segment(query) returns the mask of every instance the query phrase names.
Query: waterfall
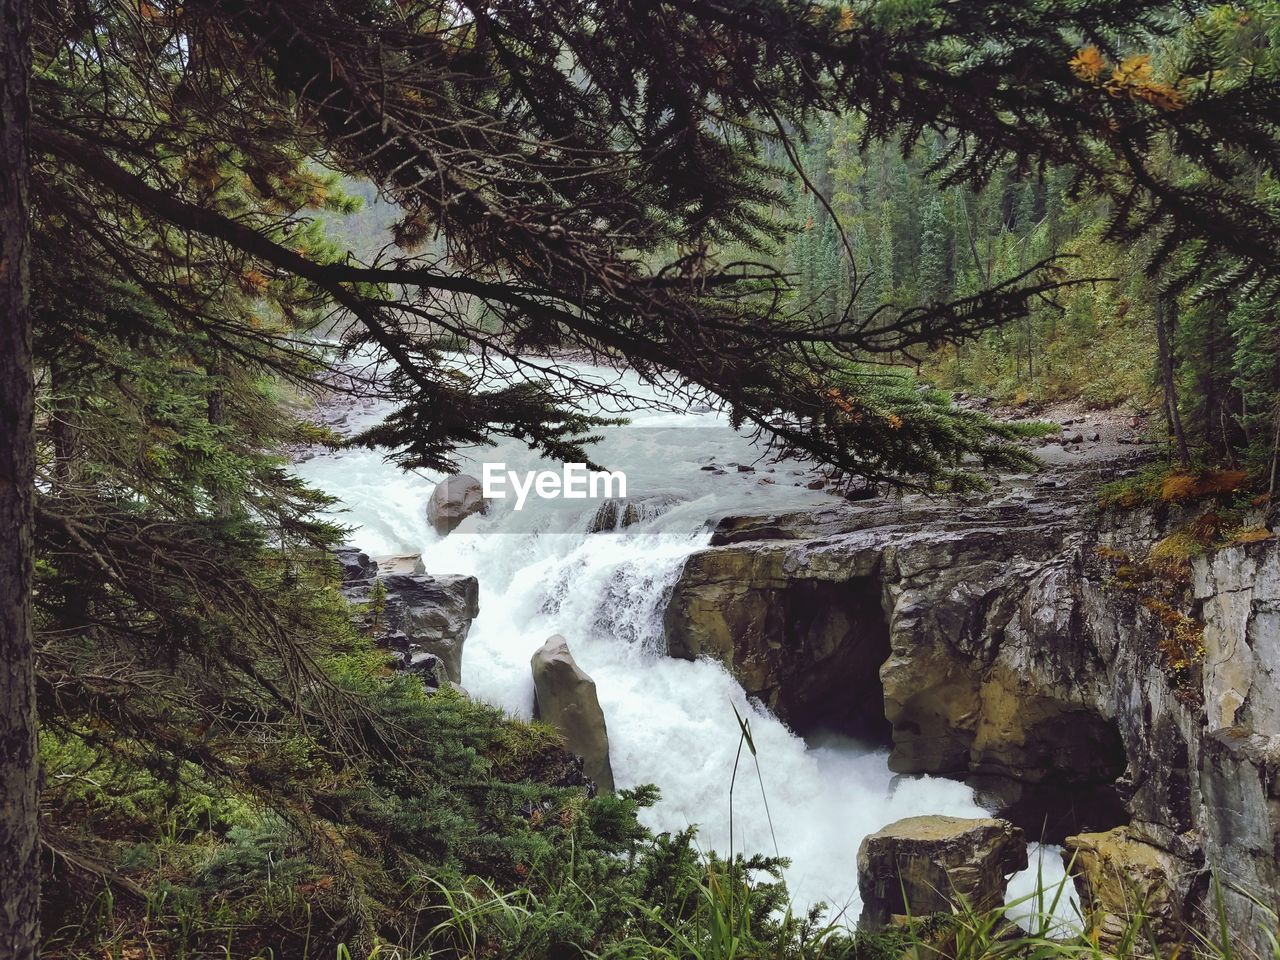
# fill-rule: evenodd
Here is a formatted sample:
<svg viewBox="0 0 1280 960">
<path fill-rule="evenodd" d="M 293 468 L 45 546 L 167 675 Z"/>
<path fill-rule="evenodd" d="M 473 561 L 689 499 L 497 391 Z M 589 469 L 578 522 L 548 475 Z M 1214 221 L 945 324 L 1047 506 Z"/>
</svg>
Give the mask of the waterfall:
<svg viewBox="0 0 1280 960">
<path fill-rule="evenodd" d="M 667 658 L 661 629 L 665 600 L 688 555 L 708 544 L 713 523 L 727 514 L 795 509 L 821 502 L 827 495 L 804 489 L 801 469 L 768 465 L 748 438 L 734 432 L 715 411 L 652 409 L 633 412 L 629 425 L 607 428 L 591 456 L 606 467 L 626 472 L 631 497 L 652 497 L 659 507 L 637 510 L 632 523 L 596 532 L 599 501 L 531 499 L 517 515 L 510 500 L 495 502 L 489 515 L 472 517 L 446 538 L 437 537 L 425 521 L 425 506 L 439 475 L 401 471 L 376 452 L 357 450 L 318 454 L 296 466 L 298 474 L 344 503 L 338 519 L 355 527 L 350 541 L 372 555 L 421 552 L 428 573 L 473 574 L 480 582 L 480 612 L 465 644 L 461 681 L 472 695 L 526 719 L 533 709 L 529 657 L 553 633 L 563 634 L 581 667 L 594 678 L 608 725 L 612 766 L 619 788 L 655 782 L 663 799 L 641 817 L 653 830 L 674 831 L 696 823 L 702 848 L 729 851 L 730 783 L 740 732 L 734 709 L 750 720 L 759 760 L 759 781 L 751 759 L 740 769 L 733 797 L 734 851 L 772 853 L 792 859 L 786 878 L 797 910 L 823 900 L 849 924 L 859 915 L 855 854 L 862 837 L 901 817 L 926 814 L 986 816 L 968 786 L 941 778 L 896 778 L 888 769 L 886 751 L 838 737 L 807 743 L 745 695 L 733 677 L 718 663 Z M 501 462 L 516 470 L 552 468 L 514 441 L 463 453 L 462 470 L 480 476 L 480 462 Z M 382 416 L 376 404 L 352 414 L 352 428 Z M 624 385 L 633 395 L 664 400 L 632 377 Z"/>
</svg>

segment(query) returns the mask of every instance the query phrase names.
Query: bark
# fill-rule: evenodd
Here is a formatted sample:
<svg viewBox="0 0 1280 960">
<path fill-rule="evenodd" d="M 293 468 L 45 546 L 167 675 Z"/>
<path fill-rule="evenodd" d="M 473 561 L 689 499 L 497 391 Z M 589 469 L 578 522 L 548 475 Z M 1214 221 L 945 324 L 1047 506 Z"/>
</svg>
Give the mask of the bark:
<svg viewBox="0 0 1280 960">
<path fill-rule="evenodd" d="M 1180 466 L 1187 467 L 1190 462 L 1189 449 L 1178 406 L 1172 354 L 1169 336 L 1169 326 L 1176 323 L 1176 305 L 1170 300 L 1167 321 L 1166 317 L 1166 304 L 1163 296 L 1158 295 L 1155 304 L 1155 324 L 1167 419 L 1175 441 Z"/>
<path fill-rule="evenodd" d="M 4 873 L 0 888 L 0 957 L 24 960 L 36 957 L 38 941 L 38 762 L 36 742 L 31 594 L 33 566 L 34 486 L 33 414 L 34 394 L 29 296 L 29 151 L 30 0 L 0 0 L 0 868 Z"/>
</svg>

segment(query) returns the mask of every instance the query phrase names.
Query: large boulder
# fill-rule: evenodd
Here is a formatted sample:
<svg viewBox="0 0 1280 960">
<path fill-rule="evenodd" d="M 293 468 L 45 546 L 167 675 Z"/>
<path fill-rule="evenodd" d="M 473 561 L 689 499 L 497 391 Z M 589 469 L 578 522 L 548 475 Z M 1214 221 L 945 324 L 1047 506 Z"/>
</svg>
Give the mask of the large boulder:
<svg viewBox="0 0 1280 960">
<path fill-rule="evenodd" d="M 342 591 L 349 601 L 362 606 L 363 626 L 372 632 L 377 642 L 403 654 L 406 665 L 413 665 L 420 672 L 426 669 L 425 653 L 439 660 L 440 680 L 460 683 L 463 646 L 473 620 L 478 614 L 478 581 L 472 576 L 432 576 L 417 574 L 395 574 L 346 585 Z M 381 583 L 383 590 L 381 609 L 377 609 L 375 583 Z"/>
<path fill-rule="evenodd" d="M 570 652 L 565 637 L 554 635 L 532 656 L 531 665 L 535 689 L 535 716 L 553 726 L 564 738 L 567 748 L 583 758 L 584 774 L 593 781 L 600 792 L 613 792 L 614 782 L 609 757 L 608 735 L 604 715 L 597 696 L 595 683 L 577 664 Z"/>
<path fill-rule="evenodd" d="M 863 904 L 860 927 L 874 931 L 895 922 L 897 918 L 951 912 L 961 901 L 979 911 L 998 907 L 1003 901 L 1009 875 L 1027 867 L 1027 844 L 1022 831 L 1006 821 L 991 818 L 970 819 L 941 816 L 922 816 L 902 819 L 865 838 L 858 851 L 858 882 Z"/>
<path fill-rule="evenodd" d="M 376 558 L 376 572 L 383 576 L 403 574 L 425 574 L 427 570 L 420 554 L 401 554 L 380 556 Z"/>
<path fill-rule="evenodd" d="M 1121 947 L 1139 914 L 1150 932 L 1159 943 L 1171 947 L 1186 941 L 1191 892 L 1197 872 L 1188 871 L 1184 860 L 1146 841 L 1132 827 L 1124 826 L 1104 832 L 1068 837 L 1062 857 L 1073 876 L 1088 927 L 1085 934 L 1105 951 L 1116 951 Z"/>
<path fill-rule="evenodd" d="M 427 521 L 438 535 L 444 536 L 450 533 L 468 517 L 477 513 L 487 513 L 489 503 L 484 499 L 481 481 L 467 474 L 457 474 L 446 478 L 437 484 L 428 502 L 426 510 Z"/>
</svg>

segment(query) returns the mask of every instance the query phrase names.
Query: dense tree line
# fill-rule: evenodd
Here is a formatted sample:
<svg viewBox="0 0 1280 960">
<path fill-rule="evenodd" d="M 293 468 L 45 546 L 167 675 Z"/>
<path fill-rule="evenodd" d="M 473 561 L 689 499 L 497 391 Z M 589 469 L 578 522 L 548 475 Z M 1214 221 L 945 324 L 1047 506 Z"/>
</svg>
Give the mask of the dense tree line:
<svg viewBox="0 0 1280 960">
<path fill-rule="evenodd" d="M 1083 183 L 1070 166 L 1004 163 L 980 186 L 944 183 L 937 168 L 950 143 L 946 135 L 930 131 L 914 140 L 867 142 L 865 121 L 854 113 L 822 117 L 808 128 L 800 158 L 812 181 L 794 186 L 782 210 L 796 228 L 777 258 L 794 275 L 796 298 L 831 313 L 850 301 L 864 317 L 885 303 L 931 302 L 966 295 L 1051 257 L 1075 283 L 1031 305 L 1022 317 L 962 344 L 906 351 L 899 359 L 939 386 L 1020 401 L 1081 397 L 1096 407 L 1121 403 L 1162 408 L 1174 456 L 1248 465 L 1271 487 L 1280 427 L 1280 360 L 1274 288 L 1268 283 L 1232 285 L 1246 265 L 1198 246 L 1165 259 L 1157 257 L 1155 240 L 1123 241 L 1112 233 L 1116 199 Z M 1211 46 L 1224 67 L 1214 80 L 1225 88 L 1242 76 L 1276 76 L 1279 14 L 1273 3 L 1216 8 L 1161 43 L 1154 57 L 1136 54 L 1129 73 L 1167 80 L 1194 46 Z M 1242 175 L 1262 203 L 1275 200 L 1275 180 L 1244 158 Z M 1174 169 L 1181 163 L 1166 144 L 1152 148 Z"/>
<path fill-rule="evenodd" d="M 1092 272 L 1065 270 L 1053 255 L 1090 232 L 1130 251 L 1133 280 L 1153 283 L 1181 356 L 1178 377 L 1200 376 L 1207 412 L 1186 424 L 1233 451 L 1265 444 L 1274 373 L 1265 365 L 1280 266 L 1276 71 L 1227 69 L 1244 41 L 1266 50 L 1273 39 L 1191 27 L 1166 3 L 1116 0 L 815 5 L 784 0 L 524 3 L 0 0 L 0 298 L 0 784 L 0 858 L 8 869 L 0 903 L 0 947 L 19 959 L 35 954 L 37 874 L 47 874 L 51 931 L 97 887 L 135 897 L 135 917 L 153 905 L 121 866 L 139 833 L 175 809 L 174 837 L 234 839 L 228 857 L 255 877 L 269 834 L 286 832 L 295 875 L 324 905 L 325 944 L 405 937 L 436 890 L 402 901 L 405 880 L 442 867 L 515 884 L 529 860 L 582 844 L 592 903 L 609 912 L 618 892 L 675 904 L 672 915 L 609 913 L 598 929 L 656 930 L 677 921 L 688 843 L 646 839 L 633 820 L 644 794 L 591 805 L 555 786 L 553 745 L 476 707 L 421 696 L 385 673 L 336 600 L 325 551 L 340 533 L 313 516 L 323 499 L 288 475 L 281 445 L 327 438 L 290 415 L 281 395 L 313 387 L 328 358 L 310 334 L 339 328 L 345 349 L 375 352 L 390 372 L 374 384 L 398 412 L 357 441 L 387 447 L 403 464 L 449 467 L 452 449 L 496 435 L 517 437 L 553 456 L 582 460 L 595 421 L 574 407 L 584 384 L 546 375 L 537 348 L 574 348 L 726 404 L 736 421 L 786 449 L 886 483 L 942 488 L 973 484 L 971 469 L 1026 465 L 1009 429 L 869 366 L 990 336 L 1017 338 L 1032 377 L 1047 297 L 1081 297 Z M 337 243 L 320 228 L 354 208 L 342 183 L 371 183 L 396 213 L 389 244 Z M 298 904 L 253 900 L 258 933 L 296 946 Z M 192 903 L 235 870 L 214 857 L 178 895 Z M 492 355 L 513 361 L 523 376 L 504 381 L 482 376 Z M 1179 56 L 1152 68 L 1145 51 L 1175 37 Z M 442 355 L 462 342 L 477 364 L 461 374 Z M 1188 360 L 1192 333 L 1213 349 L 1197 373 Z M 47 782 L 38 819 L 37 712 Z M 592 932 L 568 922 L 556 935 L 577 946 Z M 1103 211 L 1091 226 L 1078 202 Z"/>
</svg>

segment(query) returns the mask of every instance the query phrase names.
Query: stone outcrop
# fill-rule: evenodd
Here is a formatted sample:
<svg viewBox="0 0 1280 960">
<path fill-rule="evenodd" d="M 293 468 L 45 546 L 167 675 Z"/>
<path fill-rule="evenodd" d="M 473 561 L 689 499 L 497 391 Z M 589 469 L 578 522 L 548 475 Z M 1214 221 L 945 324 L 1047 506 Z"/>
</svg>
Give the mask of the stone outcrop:
<svg viewBox="0 0 1280 960">
<path fill-rule="evenodd" d="M 1144 942 L 1148 931 L 1162 946 L 1173 947 L 1186 939 L 1185 920 L 1189 911 L 1189 902 L 1198 871 L 1190 871 L 1180 858 L 1142 839 L 1127 826 L 1101 833 L 1085 834 L 1068 838 L 1063 853 L 1064 861 L 1073 876 L 1088 926 L 1085 933 L 1105 951 L 1117 951 L 1132 927 L 1134 915 L 1140 910 L 1147 927 L 1143 934 Z"/>
<path fill-rule="evenodd" d="M 594 533 L 618 531 L 663 514 L 683 501 L 682 497 L 671 494 L 654 494 L 645 496 L 623 497 L 608 498 L 602 501 L 588 526 L 588 533 Z"/>
<path fill-rule="evenodd" d="M 947 775 L 967 780 L 993 808 L 1037 838 L 1059 843 L 1068 836 L 1127 827 L 1126 838 L 1175 859 L 1169 875 L 1187 879 L 1185 894 L 1170 902 L 1169 911 L 1197 924 L 1213 913 L 1208 868 L 1219 870 L 1232 929 L 1242 943 L 1264 947 L 1255 896 L 1271 909 L 1280 906 L 1280 666 L 1280 546 L 1274 539 L 1234 546 L 1189 561 L 1192 573 L 1181 610 L 1173 611 L 1122 582 L 1114 556 L 1146 557 L 1155 543 L 1199 513 L 1170 507 L 1131 511 L 1098 511 L 1096 488 L 1128 467 L 1086 464 L 1001 481 L 988 497 L 938 502 L 911 497 L 797 513 L 728 518 L 715 531 L 709 548 L 690 556 L 666 610 L 667 643 L 673 656 L 717 658 L 798 732 L 825 727 L 876 737 L 875 710 L 888 722 L 877 730 L 897 772 Z M 1203 623 L 1203 652 L 1174 667 L 1169 654 L 1171 613 L 1194 649 L 1197 624 Z"/>
<path fill-rule="evenodd" d="M 378 571 L 378 565 L 365 553 L 353 547 L 340 547 L 332 551 L 338 565 L 341 581 L 345 583 L 353 583 L 367 580 L 375 576 Z"/>
<path fill-rule="evenodd" d="M 551 636 L 532 657 L 531 664 L 535 690 L 535 717 L 549 723 L 564 737 L 566 748 L 583 758 L 583 770 L 601 792 L 612 792 L 614 788 L 605 718 L 597 696 L 595 683 L 576 663 L 563 636 Z"/>
<path fill-rule="evenodd" d="M 902 819 L 863 839 L 857 858 L 859 888 L 863 904 L 860 928 L 876 930 L 907 916 L 916 917 L 953 910 L 953 906 L 962 903 L 982 912 L 1002 904 L 1009 876 L 1027 867 L 1027 844 L 1023 832 L 1006 821 L 992 818 L 970 819 L 941 816 L 924 816 Z"/>
<path fill-rule="evenodd" d="M 431 576 L 423 574 L 392 574 L 347 582 L 342 589 L 343 596 L 361 608 L 359 625 L 372 632 L 376 642 L 396 652 L 404 668 L 420 675 L 431 688 L 446 682 L 461 683 L 463 646 L 473 620 L 478 614 L 478 581 L 472 576 Z M 375 583 L 381 583 L 384 592 L 381 609 L 377 609 Z"/>
<path fill-rule="evenodd" d="M 455 529 L 468 517 L 474 514 L 488 512 L 488 502 L 484 499 L 481 481 L 471 475 L 457 474 L 445 478 L 435 488 L 426 506 L 426 517 L 429 524 L 439 536 L 445 536 Z"/>
<path fill-rule="evenodd" d="M 376 572 L 384 576 L 396 574 L 426 574 L 426 569 L 421 554 L 382 555 L 376 558 Z"/>
</svg>

